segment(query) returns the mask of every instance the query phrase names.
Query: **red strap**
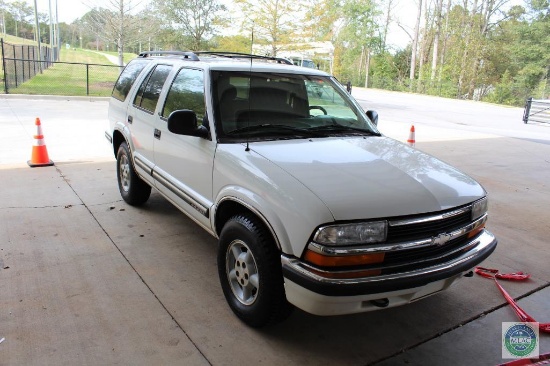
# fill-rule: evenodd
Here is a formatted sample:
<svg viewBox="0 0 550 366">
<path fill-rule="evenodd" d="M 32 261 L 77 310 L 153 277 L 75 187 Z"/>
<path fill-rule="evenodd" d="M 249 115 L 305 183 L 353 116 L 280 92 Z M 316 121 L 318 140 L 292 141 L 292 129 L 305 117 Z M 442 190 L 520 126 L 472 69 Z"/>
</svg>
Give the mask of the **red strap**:
<svg viewBox="0 0 550 366">
<path fill-rule="evenodd" d="M 519 359 L 498 365 L 499 366 L 537 366 L 546 365 L 550 364 L 550 353 L 540 355 L 538 358 L 532 359 Z"/>
<path fill-rule="evenodd" d="M 498 278 L 506 280 L 513 280 L 518 281 L 527 280 L 530 276 L 529 274 L 525 274 L 522 272 L 513 273 L 509 274 L 500 274 L 497 269 L 489 269 L 481 267 L 476 267 L 475 273 L 481 276 L 486 278 L 490 278 L 494 279 L 495 283 L 502 294 L 507 301 L 514 310 L 519 318 L 521 322 L 538 322 L 524 311 L 517 303 L 504 289 L 498 282 L 497 279 Z M 550 323 L 539 323 L 539 331 L 546 333 L 550 333 Z"/>
<path fill-rule="evenodd" d="M 508 280 L 513 280 L 517 281 L 526 280 L 531 276 L 522 272 L 518 272 L 507 274 L 502 274 L 496 269 L 491 269 L 480 267 L 475 267 L 475 273 L 481 276 L 488 278 L 496 278 Z"/>
</svg>

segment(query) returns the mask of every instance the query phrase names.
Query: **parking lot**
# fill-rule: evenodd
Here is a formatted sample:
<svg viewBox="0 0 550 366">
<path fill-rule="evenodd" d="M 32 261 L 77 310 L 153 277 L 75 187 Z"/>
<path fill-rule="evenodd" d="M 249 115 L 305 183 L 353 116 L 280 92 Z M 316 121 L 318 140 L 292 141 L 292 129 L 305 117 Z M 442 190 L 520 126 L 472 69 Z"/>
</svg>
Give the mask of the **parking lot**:
<svg viewBox="0 0 550 366">
<path fill-rule="evenodd" d="M 215 240 L 155 192 L 141 209 L 124 204 L 117 189 L 115 159 L 103 134 L 107 126 L 107 100 L 80 98 L 35 98 L 0 96 L 0 333 L 0 365 L 361 365 L 494 365 L 504 362 L 501 356 L 502 323 L 518 319 L 492 281 L 478 276 L 464 279 L 449 290 L 407 306 L 369 313 L 336 317 L 318 317 L 296 310 L 285 323 L 261 330 L 251 329 L 240 322 L 227 306 L 218 281 Z M 413 123 L 416 129 L 416 147 L 454 165 L 480 182 L 490 194 L 490 213 L 488 227 L 499 239 L 497 250 L 483 265 L 506 272 L 526 271 L 533 276 L 526 282 L 500 282 L 529 314 L 541 322 L 550 322 L 550 267 L 548 263 L 548 239 L 550 232 L 550 125 L 522 123 L 522 109 L 431 97 L 354 88 L 353 94 L 363 107 L 379 111 L 381 132 L 404 142 Z M 36 117 L 40 117 L 49 154 L 56 166 L 30 169 L 26 163 L 31 153 Z M 540 354 L 550 352 L 550 335 L 540 335 Z"/>
</svg>

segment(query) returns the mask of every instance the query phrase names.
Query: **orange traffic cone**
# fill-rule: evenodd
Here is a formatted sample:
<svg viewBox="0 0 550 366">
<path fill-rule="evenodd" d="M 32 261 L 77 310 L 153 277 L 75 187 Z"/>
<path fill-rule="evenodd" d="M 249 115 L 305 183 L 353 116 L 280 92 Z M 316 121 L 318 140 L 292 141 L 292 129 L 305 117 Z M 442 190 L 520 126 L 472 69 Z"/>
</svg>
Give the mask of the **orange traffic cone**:
<svg viewBox="0 0 550 366">
<path fill-rule="evenodd" d="M 35 141 L 33 145 L 32 151 L 32 155 L 31 159 L 27 162 L 30 167 L 52 166 L 55 163 L 51 160 L 49 158 L 42 131 L 41 123 L 39 118 L 36 117 L 35 124 L 37 128 L 37 133 L 34 137 Z"/>
<path fill-rule="evenodd" d="M 415 128 L 413 124 L 410 129 L 409 137 L 407 141 L 409 145 L 409 146 L 414 147 L 415 145 Z"/>
</svg>

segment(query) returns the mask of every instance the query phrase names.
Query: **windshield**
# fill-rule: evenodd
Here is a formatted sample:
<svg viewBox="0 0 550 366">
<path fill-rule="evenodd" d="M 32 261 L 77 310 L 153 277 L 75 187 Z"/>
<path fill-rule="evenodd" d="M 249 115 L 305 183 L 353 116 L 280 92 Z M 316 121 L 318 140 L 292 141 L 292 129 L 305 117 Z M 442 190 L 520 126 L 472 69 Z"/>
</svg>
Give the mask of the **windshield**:
<svg viewBox="0 0 550 366">
<path fill-rule="evenodd" d="M 363 135 L 379 135 L 377 130 L 351 100 L 346 92 L 333 78 L 321 76 L 244 72 L 212 71 L 212 81 L 216 126 L 219 139 L 257 140 Z"/>
</svg>

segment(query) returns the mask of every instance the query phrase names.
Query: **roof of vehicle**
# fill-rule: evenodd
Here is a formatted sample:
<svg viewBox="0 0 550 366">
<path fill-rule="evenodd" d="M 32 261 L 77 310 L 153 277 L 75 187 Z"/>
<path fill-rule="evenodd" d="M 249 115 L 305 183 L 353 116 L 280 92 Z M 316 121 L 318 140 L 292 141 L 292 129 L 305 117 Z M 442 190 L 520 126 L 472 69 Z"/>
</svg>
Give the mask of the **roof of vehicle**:
<svg viewBox="0 0 550 366">
<path fill-rule="evenodd" d="M 288 59 L 273 57 L 231 52 L 201 52 L 179 51 L 148 51 L 140 53 L 139 58 L 148 58 L 178 63 L 191 64 L 196 66 L 213 70 L 228 71 L 244 71 L 289 73 L 307 75 L 312 75 L 327 76 L 328 74 L 322 71 L 314 69 L 294 66 Z"/>
</svg>

